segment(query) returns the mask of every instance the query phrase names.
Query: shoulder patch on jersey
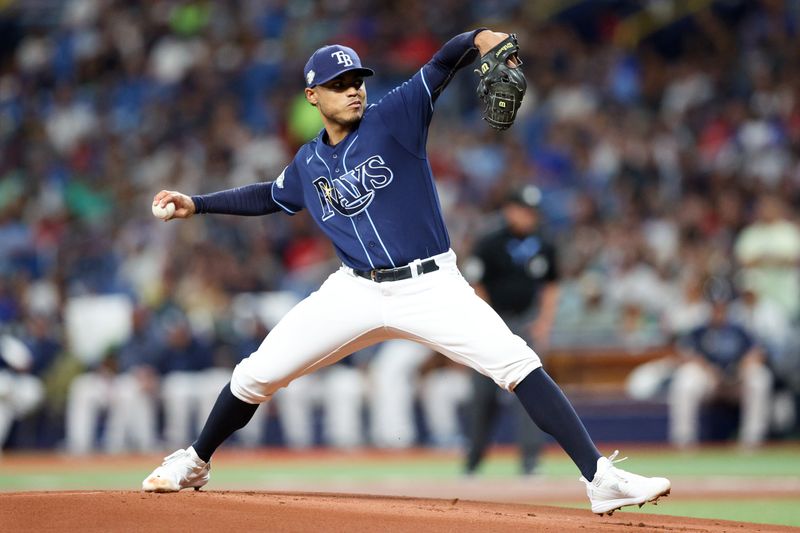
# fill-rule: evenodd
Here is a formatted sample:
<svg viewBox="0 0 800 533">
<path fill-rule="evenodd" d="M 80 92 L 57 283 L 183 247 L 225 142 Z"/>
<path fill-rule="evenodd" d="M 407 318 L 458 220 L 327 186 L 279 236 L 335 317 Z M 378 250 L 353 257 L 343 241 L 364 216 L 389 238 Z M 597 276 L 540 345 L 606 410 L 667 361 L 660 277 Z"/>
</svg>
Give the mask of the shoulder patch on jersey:
<svg viewBox="0 0 800 533">
<path fill-rule="evenodd" d="M 284 188 L 285 173 L 285 169 L 289 167 L 285 167 L 284 169 L 275 181 L 275 183 L 278 187 L 279 188 Z"/>
</svg>

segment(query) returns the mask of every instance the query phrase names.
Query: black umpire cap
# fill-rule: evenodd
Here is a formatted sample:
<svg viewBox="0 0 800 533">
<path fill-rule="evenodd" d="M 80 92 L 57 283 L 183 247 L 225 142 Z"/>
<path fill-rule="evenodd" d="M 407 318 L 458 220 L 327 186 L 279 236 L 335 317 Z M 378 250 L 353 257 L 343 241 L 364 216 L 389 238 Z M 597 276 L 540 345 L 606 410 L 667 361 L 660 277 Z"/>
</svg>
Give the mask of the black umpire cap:
<svg viewBox="0 0 800 533">
<path fill-rule="evenodd" d="M 515 204 L 533 209 L 537 209 L 541 202 L 542 194 L 539 188 L 530 184 L 529 184 L 512 189 L 507 195 L 505 201 L 506 204 Z"/>
</svg>

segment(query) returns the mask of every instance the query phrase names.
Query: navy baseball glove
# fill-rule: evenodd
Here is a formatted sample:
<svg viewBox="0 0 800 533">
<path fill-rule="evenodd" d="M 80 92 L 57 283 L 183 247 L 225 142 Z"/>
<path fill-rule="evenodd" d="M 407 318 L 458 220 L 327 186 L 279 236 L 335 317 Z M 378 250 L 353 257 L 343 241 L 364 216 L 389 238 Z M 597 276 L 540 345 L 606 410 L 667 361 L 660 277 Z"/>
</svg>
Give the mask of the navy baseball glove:
<svg viewBox="0 0 800 533">
<path fill-rule="evenodd" d="M 526 91 L 527 85 L 525 78 L 519 66 L 521 62 L 518 57 L 519 47 L 515 33 L 511 35 L 482 56 L 479 68 L 475 71 L 480 77 L 477 93 L 481 101 L 481 115 L 492 127 L 498 130 L 504 130 L 510 127 L 513 123 Z M 509 58 L 515 63 L 517 67 L 512 67 L 508 65 Z"/>
</svg>

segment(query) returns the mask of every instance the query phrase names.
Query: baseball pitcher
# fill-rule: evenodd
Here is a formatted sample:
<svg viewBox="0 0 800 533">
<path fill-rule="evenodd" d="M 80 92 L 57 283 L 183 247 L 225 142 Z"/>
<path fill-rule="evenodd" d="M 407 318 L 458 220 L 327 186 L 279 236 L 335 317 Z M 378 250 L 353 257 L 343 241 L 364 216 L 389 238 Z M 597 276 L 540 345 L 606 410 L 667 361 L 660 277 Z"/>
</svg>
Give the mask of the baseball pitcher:
<svg viewBox="0 0 800 533">
<path fill-rule="evenodd" d="M 176 191 L 161 191 L 154 197 L 154 207 L 168 219 L 215 213 L 256 216 L 282 211 L 291 216 L 305 208 L 332 242 L 343 264 L 316 291 L 286 314 L 256 351 L 236 365 L 229 386 L 224 387 L 198 439 L 190 447 L 174 452 L 142 482 L 144 491 L 171 492 L 190 487 L 198 489 L 209 481 L 211 455 L 233 432 L 247 424 L 257 407 L 294 379 L 329 365 L 362 348 L 391 338 L 416 341 L 491 378 L 498 386 L 515 393 L 536 424 L 559 442 L 580 469 L 594 513 L 610 513 L 623 506 L 655 500 L 671 491 L 666 478 L 647 478 L 626 472 L 612 465 L 616 452 L 609 459 L 600 455 L 568 400 L 541 367 L 539 356 L 519 337 L 513 334 L 492 308 L 475 294 L 458 270 L 441 211 L 425 146 L 437 99 L 457 71 L 473 63 L 480 55 L 478 91 L 483 117 L 499 131 L 512 125 L 526 88 L 518 56 L 519 44 L 514 36 L 479 28 L 452 38 L 411 78 L 376 103 L 368 104 L 365 80 L 374 72 L 364 67 L 355 51 L 342 45 L 323 46 L 312 54 L 304 68 L 306 100 L 320 112 L 324 128 L 317 137 L 300 148 L 292 161 L 275 180 L 191 198 Z"/>
</svg>

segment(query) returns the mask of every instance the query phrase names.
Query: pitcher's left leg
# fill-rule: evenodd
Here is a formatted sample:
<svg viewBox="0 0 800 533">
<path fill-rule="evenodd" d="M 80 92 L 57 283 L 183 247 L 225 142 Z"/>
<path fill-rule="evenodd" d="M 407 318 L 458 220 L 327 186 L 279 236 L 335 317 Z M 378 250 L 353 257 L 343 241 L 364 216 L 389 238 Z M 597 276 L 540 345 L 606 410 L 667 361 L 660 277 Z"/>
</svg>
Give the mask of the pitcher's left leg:
<svg viewBox="0 0 800 533">
<path fill-rule="evenodd" d="M 410 338 L 415 338 L 456 361 L 469 366 L 491 377 L 499 386 L 513 390 L 535 423 L 553 436 L 570 456 L 581 471 L 593 512 L 601 514 L 613 512 L 623 506 L 653 501 L 670 492 L 670 481 L 664 478 L 649 478 L 630 473 L 613 466 L 617 451 L 608 458 L 601 456 L 567 398 L 542 368 L 538 356 L 519 337 L 514 335 L 493 310 L 477 296 L 457 271 L 453 256 L 451 264 L 446 260 L 439 271 L 412 280 L 404 286 L 400 281 L 394 289 L 386 290 L 390 320 L 386 324 L 403 332 Z"/>
<path fill-rule="evenodd" d="M 457 362 L 464 364 L 491 378 L 498 386 L 514 392 L 535 424 L 554 437 L 570 456 L 586 479 L 593 479 L 600 455 L 571 405 L 558 387 L 543 370 L 538 355 L 518 336 L 513 334 L 496 312 L 474 292 L 456 269 L 445 264 L 439 271 L 423 276 L 404 285 L 400 281 L 390 289 L 391 295 L 387 299 L 391 320 L 386 324 L 406 333 L 410 338 L 416 338 Z"/>
</svg>

